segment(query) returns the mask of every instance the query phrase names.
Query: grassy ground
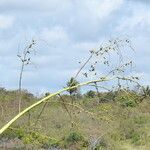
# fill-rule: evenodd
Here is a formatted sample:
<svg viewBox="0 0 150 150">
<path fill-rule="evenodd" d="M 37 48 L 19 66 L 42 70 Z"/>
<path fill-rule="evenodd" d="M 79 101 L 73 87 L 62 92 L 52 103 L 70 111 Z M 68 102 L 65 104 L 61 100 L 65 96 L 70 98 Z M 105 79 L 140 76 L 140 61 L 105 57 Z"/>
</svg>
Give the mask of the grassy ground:
<svg viewBox="0 0 150 150">
<path fill-rule="evenodd" d="M 35 109 L 31 112 L 20 119 L 0 137 L 0 149 L 44 149 L 53 148 L 74 150 L 79 149 L 102 150 L 148 150 L 150 146 L 150 99 L 144 99 L 142 102 L 135 105 L 124 105 L 124 101 L 120 100 L 120 97 L 116 97 L 116 101 L 111 101 L 100 103 L 98 102 L 98 98 L 85 98 L 76 99 L 73 104 L 78 107 L 73 107 L 67 104 L 66 103 L 70 103 L 70 98 L 65 96 L 65 106 L 64 105 L 59 97 L 56 97 L 48 102 L 44 110 L 37 123 L 35 123 L 40 112 L 43 106 L 43 104 Z M 0 128 L 16 114 L 18 110 L 17 103 L 17 96 L 16 92 L 1 91 L 0 96 L 1 115 L 0 118 Z M 23 96 L 23 106 L 26 107 L 33 103 L 37 100 L 34 96 L 26 92 L 25 92 Z M 69 112 L 69 114 L 66 110 L 66 106 Z"/>
</svg>

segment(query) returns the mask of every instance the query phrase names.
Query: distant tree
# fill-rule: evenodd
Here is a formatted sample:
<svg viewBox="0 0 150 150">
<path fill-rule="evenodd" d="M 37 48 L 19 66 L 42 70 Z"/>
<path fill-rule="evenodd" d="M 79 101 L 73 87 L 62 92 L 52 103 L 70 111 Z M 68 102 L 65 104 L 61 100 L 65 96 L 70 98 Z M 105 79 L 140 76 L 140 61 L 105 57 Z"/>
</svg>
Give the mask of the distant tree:
<svg viewBox="0 0 150 150">
<path fill-rule="evenodd" d="M 74 102 L 75 98 L 74 100 L 75 96 L 77 97 L 80 93 L 79 90 L 80 89 L 76 87 L 74 88 L 68 90 L 68 91 L 70 95 L 71 99 L 71 103 L 72 105 L 70 113 L 71 121 L 71 127 L 75 126 L 74 125 L 74 121 L 73 116 L 74 112 L 73 108 L 75 108 L 73 106 Z M 67 83 L 67 87 L 72 87 L 77 85 L 80 83 L 73 77 L 71 77 L 69 81 Z"/>
<path fill-rule="evenodd" d="M 78 84 L 80 83 L 73 77 L 71 77 L 71 78 L 67 83 L 67 87 L 72 87 L 77 85 Z M 68 91 L 70 95 L 75 95 L 80 93 L 79 90 L 79 88 L 72 88 L 74 89 L 69 89 Z"/>
<path fill-rule="evenodd" d="M 149 98 L 150 94 L 150 87 L 148 86 L 144 87 L 142 89 L 142 94 L 145 98 L 146 97 L 148 96 Z"/>
<path fill-rule="evenodd" d="M 96 96 L 96 92 L 91 90 L 89 91 L 84 95 L 89 98 L 94 98 Z"/>
<path fill-rule="evenodd" d="M 48 92 L 46 92 L 45 94 L 45 98 L 46 97 L 51 94 Z"/>
</svg>

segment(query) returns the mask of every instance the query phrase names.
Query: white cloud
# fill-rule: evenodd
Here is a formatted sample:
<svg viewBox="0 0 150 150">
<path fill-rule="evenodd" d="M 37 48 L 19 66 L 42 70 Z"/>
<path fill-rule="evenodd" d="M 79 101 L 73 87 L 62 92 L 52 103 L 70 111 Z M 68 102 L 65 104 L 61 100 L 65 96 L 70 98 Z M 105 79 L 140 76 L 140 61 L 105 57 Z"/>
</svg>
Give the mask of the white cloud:
<svg viewBox="0 0 150 150">
<path fill-rule="evenodd" d="M 88 0 L 86 1 L 86 5 L 90 12 L 92 16 L 96 16 L 100 19 L 104 19 L 102 18 L 106 17 L 115 10 L 119 8 L 123 2 L 123 0 L 98 0 L 100 1 L 96 0 L 92 0 L 94 1 Z"/>
<path fill-rule="evenodd" d="M 63 1 L 57 0 L 49 0 L 45 1 L 39 0 L 30 0 L 27 4 L 27 1 L 25 0 L 1 0 L 0 3 L 0 7 L 2 10 L 6 10 L 6 8 L 9 8 L 9 10 L 15 10 L 13 9 L 24 11 L 24 10 L 28 10 L 35 11 L 33 10 L 42 11 L 53 11 L 69 10 L 73 11 L 72 10 L 71 8 L 75 5 L 78 5 L 78 8 L 83 7 L 81 6 L 86 7 L 94 14 L 98 15 L 103 16 L 103 14 L 108 14 L 113 10 L 114 10 L 120 6 L 124 0 L 81 0 L 83 1 L 77 0 L 73 1 L 67 0 L 61 0 Z"/>
<path fill-rule="evenodd" d="M 128 31 L 130 32 L 134 30 L 135 31 L 137 31 L 138 28 L 138 30 L 140 29 L 144 29 L 143 31 L 147 28 L 148 31 L 150 27 L 150 10 L 145 7 L 144 7 L 140 5 L 136 5 L 138 6 L 133 7 L 131 12 L 132 13 L 127 16 L 123 17 L 120 21 L 119 25 L 116 29 L 116 31 Z"/>
<path fill-rule="evenodd" d="M 66 32 L 63 27 L 57 26 L 54 27 L 50 29 L 46 28 L 42 29 L 41 34 L 40 32 L 40 37 L 41 39 L 46 41 L 47 42 L 51 43 L 52 44 L 56 44 L 65 43 L 69 42 L 69 38 L 67 33 Z"/>
<path fill-rule="evenodd" d="M 14 22 L 14 17 L 6 15 L 0 15 L 0 29 L 6 29 L 12 26 Z"/>
</svg>

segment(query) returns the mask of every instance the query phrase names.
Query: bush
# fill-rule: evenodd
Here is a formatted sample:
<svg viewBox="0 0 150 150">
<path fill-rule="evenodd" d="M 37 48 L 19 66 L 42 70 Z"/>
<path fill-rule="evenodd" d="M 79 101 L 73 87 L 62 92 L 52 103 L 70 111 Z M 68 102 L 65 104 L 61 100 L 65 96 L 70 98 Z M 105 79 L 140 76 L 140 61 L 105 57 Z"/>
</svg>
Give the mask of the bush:
<svg viewBox="0 0 150 150">
<path fill-rule="evenodd" d="M 16 138 L 21 139 L 25 136 L 25 133 L 23 129 L 21 128 L 17 128 L 17 130 L 14 130 L 10 128 L 11 129 L 9 129 L 1 135 L 0 136 L 0 140 L 2 138 L 6 138 L 7 136 L 8 139 L 12 139 Z"/>
<path fill-rule="evenodd" d="M 13 139 L 16 138 L 20 139 L 23 143 L 29 145 L 27 144 L 32 144 L 30 145 L 38 147 L 43 148 L 48 148 L 57 147 L 59 146 L 59 142 L 58 141 L 47 136 L 45 136 L 39 133 L 34 131 L 32 132 L 25 132 L 25 130 L 21 128 L 18 128 L 14 130 L 10 129 L 5 132 L 1 137 L 0 135 L 1 140 L 3 138 L 9 137 L 9 139 Z"/>
<path fill-rule="evenodd" d="M 65 137 L 61 144 L 63 145 L 61 147 L 66 148 L 70 147 L 68 148 L 72 149 L 70 148 L 75 149 L 80 149 L 78 150 L 82 149 L 81 150 L 88 147 L 89 144 L 87 140 L 85 140 L 84 136 L 80 133 L 76 132 L 73 132 L 69 133 L 69 135 Z"/>
<path fill-rule="evenodd" d="M 89 91 L 84 95 L 88 98 L 94 98 L 96 96 L 96 92 L 91 90 Z"/>
<path fill-rule="evenodd" d="M 123 107 L 133 107 L 137 106 L 136 98 L 134 98 L 134 96 L 123 93 L 120 93 L 116 96 L 115 101 L 121 105 Z"/>
<path fill-rule="evenodd" d="M 73 143 L 81 141 L 85 140 L 84 139 L 84 138 L 81 134 L 76 132 L 71 132 L 73 133 L 70 133 L 68 137 L 66 139 L 67 142 Z"/>
</svg>

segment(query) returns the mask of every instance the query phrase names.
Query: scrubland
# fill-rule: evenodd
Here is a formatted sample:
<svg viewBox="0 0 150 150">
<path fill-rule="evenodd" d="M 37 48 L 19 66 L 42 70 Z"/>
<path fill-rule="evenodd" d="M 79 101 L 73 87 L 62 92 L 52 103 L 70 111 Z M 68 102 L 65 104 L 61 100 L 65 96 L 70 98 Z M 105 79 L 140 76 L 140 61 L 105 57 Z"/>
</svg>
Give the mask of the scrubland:
<svg viewBox="0 0 150 150">
<path fill-rule="evenodd" d="M 148 150 L 150 146 L 150 98 L 147 96 L 143 97 L 138 93 L 131 91 L 128 96 L 125 92 L 111 93 L 99 93 L 103 98 L 98 97 L 88 93 L 74 98 L 74 103 L 72 106 L 70 103 L 72 97 L 68 95 L 56 96 L 51 99 L 45 104 L 40 105 L 32 110 L 28 113 L 18 120 L 3 133 L 0 137 L 0 149 L 10 149 L 14 150 L 31 149 L 35 150 L 39 149 L 57 149 L 80 150 L 127 150 Z M 4 125 L 18 113 L 17 105 L 18 103 L 18 91 L 9 91 L 5 89 L 1 88 L 0 91 L 0 128 Z M 23 109 L 30 105 L 39 100 L 39 99 L 32 94 L 24 90 L 22 93 L 22 103 Z"/>
</svg>

